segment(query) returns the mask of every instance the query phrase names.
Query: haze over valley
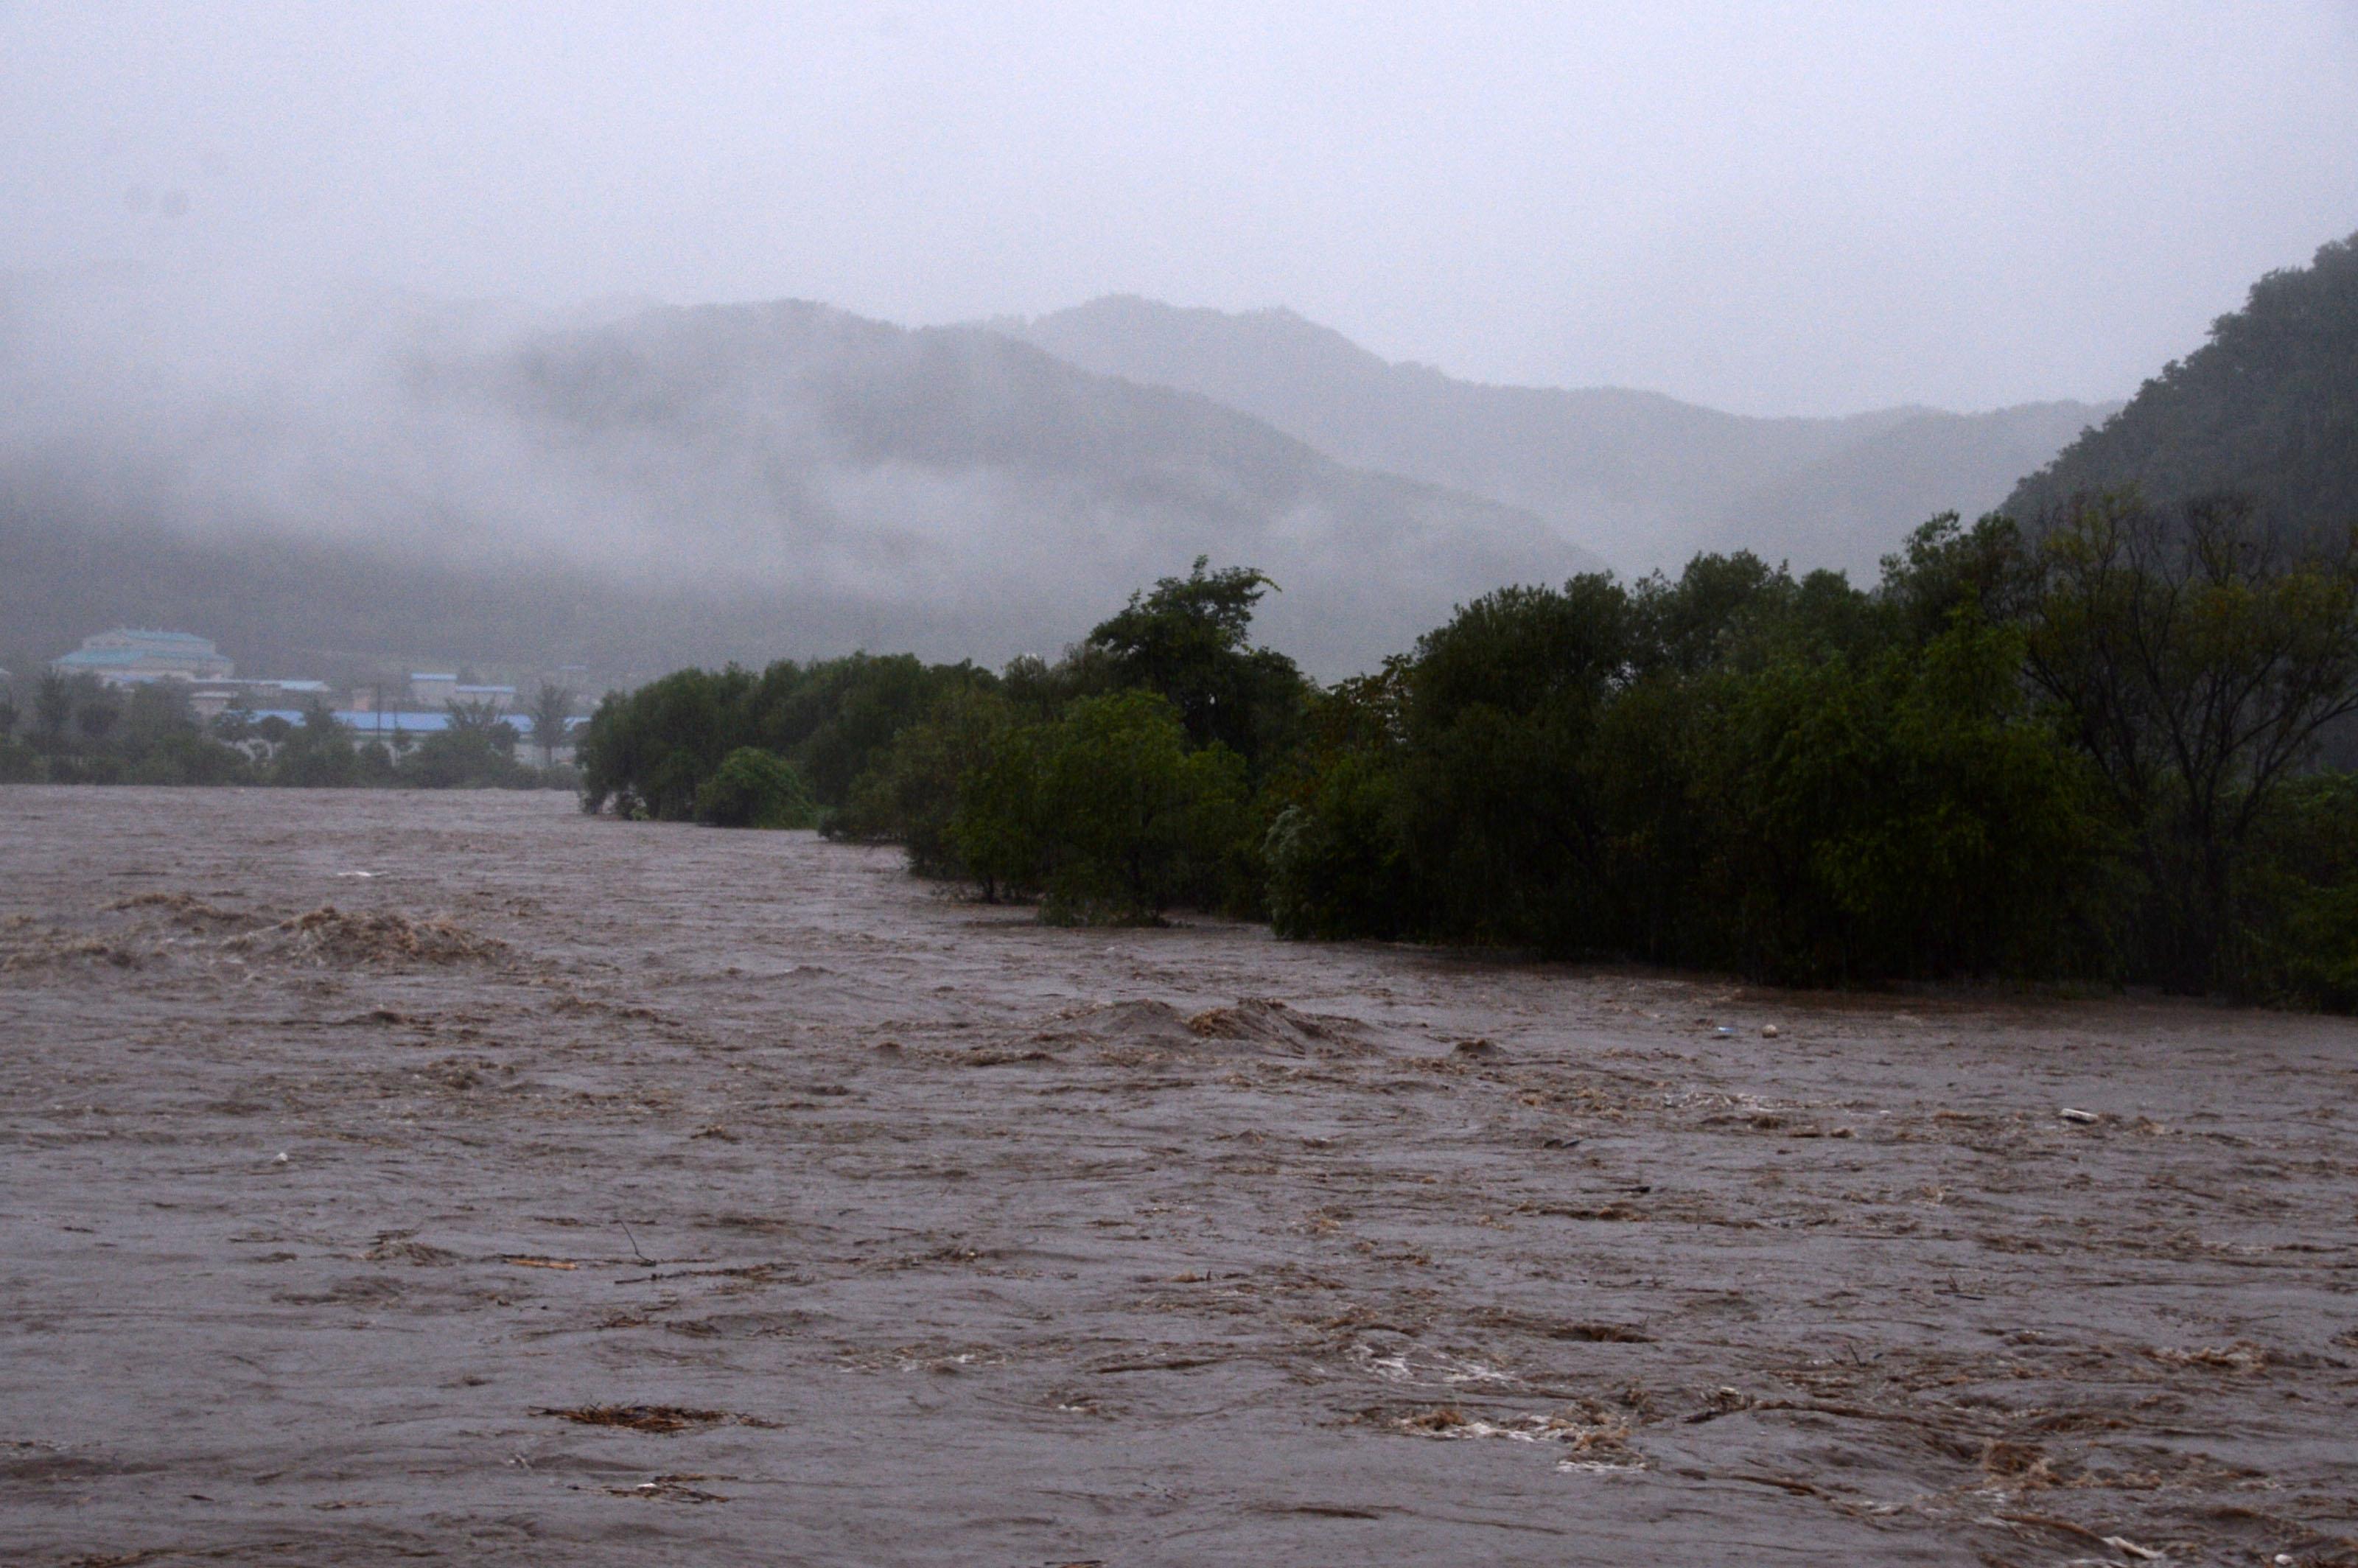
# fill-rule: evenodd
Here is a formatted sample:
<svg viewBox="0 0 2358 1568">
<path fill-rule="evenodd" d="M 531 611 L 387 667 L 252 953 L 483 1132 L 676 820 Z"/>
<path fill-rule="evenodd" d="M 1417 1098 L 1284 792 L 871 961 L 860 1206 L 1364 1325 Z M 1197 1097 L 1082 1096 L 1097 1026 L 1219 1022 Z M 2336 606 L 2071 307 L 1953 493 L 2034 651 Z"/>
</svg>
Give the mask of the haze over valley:
<svg viewBox="0 0 2358 1568">
<path fill-rule="evenodd" d="M 187 282 L 105 271 L 8 279 L 0 315 L 0 541 L 18 566 L 0 586 L 0 620 L 19 646 L 59 643 L 98 622 L 194 623 L 265 660 L 426 654 L 498 660 L 546 652 L 610 670 L 904 645 L 935 658 L 1054 653 L 1131 589 L 1203 556 L 1260 567 L 1281 585 L 1265 615 L 1271 641 L 1327 676 L 1363 670 L 1487 588 L 1601 568 L 1673 569 L 1697 549 L 1735 549 L 1867 577 L 1901 532 L 1939 510 L 1984 511 L 2108 408 L 2062 402 L 1972 416 L 1901 407 L 1836 419 L 1751 419 L 1631 390 L 1490 387 L 1385 361 L 1286 311 L 1235 315 L 1113 298 L 1034 320 L 909 330 L 808 301 L 666 308 L 627 302 L 561 311 L 352 290 L 299 294 L 259 319 Z"/>
<path fill-rule="evenodd" d="M 1256 416 L 1345 461 L 1408 475 L 1527 509 L 1627 573 L 1676 568 L 1696 551 L 1746 549 L 1803 571 L 1826 566 L 1868 579 L 1900 531 L 1943 510 L 1975 515 L 1997 506 L 2017 481 L 2120 406 L 2061 400 L 1971 416 L 1907 406 L 1836 417 L 1748 418 L 1628 388 L 1504 386 L 1461 381 L 1427 365 L 1391 363 L 1287 309 L 1239 314 L 1174 308 L 1136 297 L 1110 297 L 1032 320 L 1003 322 L 1003 329 L 1087 369 L 1195 392 Z"/>
<path fill-rule="evenodd" d="M 433 647 L 486 658 L 527 637 L 605 665 L 907 646 L 940 657 L 1053 654 L 1130 589 L 1204 554 L 1260 565 L 1286 589 L 1271 607 L 1271 632 L 1316 667 L 1347 674 L 1497 581 L 1554 579 L 1600 563 L 1559 529 L 1497 501 L 1341 463 L 1256 419 L 1203 398 L 1083 371 L 1003 334 L 963 327 L 907 330 L 811 303 L 638 308 L 591 320 L 398 297 L 343 297 L 268 323 L 270 347 L 136 279 L 17 280 L 8 293 L 3 536 L 16 559 L 0 611 L 20 639 L 104 620 L 208 621 L 227 639 L 391 653 Z"/>
<path fill-rule="evenodd" d="M 630 8 L 522 2 L 496 19 L 404 5 L 233 16 L 134 6 L 120 16 L 43 2 L 0 7 L 0 657 L 35 663 L 114 621 L 194 627 L 249 661 L 308 672 L 326 657 L 582 661 L 618 677 L 677 663 L 906 647 L 936 658 L 1052 654 L 1132 591 L 1204 555 L 1272 576 L 1263 633 L 1322 677 L 1368 668 L 1487 589 L 1607 566 L 1627 578 L 1731 548 L 1860 579 L 1927 516 L 1993 507 L 2239 302 L 2249 282 L 2349 229 L 2358 44 L 2342 6 L 2296 4 L 2261 27 L 2204 10 L 2109 4 L 1996 17 L 1978 8 L 1681 20 L 1566 8 L 1101 11 L 1036 0 L 979 13 L 845 0 L 795 12 L 714 0 L 677 26 Z"/>
</svg>

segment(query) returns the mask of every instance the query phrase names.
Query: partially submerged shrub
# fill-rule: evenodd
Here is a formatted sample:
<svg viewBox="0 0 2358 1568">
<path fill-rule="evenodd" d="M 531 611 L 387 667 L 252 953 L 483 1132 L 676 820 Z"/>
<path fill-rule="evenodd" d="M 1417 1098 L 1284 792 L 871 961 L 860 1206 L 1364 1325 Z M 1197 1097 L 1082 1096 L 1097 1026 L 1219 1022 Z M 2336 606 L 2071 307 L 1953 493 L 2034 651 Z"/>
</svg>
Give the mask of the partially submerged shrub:
<svg viewBox="0 0 2358 1568">
<path fill-rule="evenodd" d="M 1061 721 L 1007 732 L 967 790 L 949 831 L 965 861 L 990 892 L 1042 892 L 1044 916 L 1052 921 L 1081 923 L 1152 919 L 1172 903 L 1218 904 L 1223 857 L 1238 834 L 1245 802 L 1244 768 L 1238 755 L 1218 743 L 1193 752 L 1173 704 L 1154 693 L 1130 690 L 1077 702 Z"/>
<path fill-rule="evenodd" d="M 741 747 L 727 754 L 717 770 L 695 792 L 697 820 L 718 827 L 764 828 L 806 828 L 815 826 L 817 812 L 809 792 L 794 765 L 776 754 L 752 747 Z"/>
</svg>

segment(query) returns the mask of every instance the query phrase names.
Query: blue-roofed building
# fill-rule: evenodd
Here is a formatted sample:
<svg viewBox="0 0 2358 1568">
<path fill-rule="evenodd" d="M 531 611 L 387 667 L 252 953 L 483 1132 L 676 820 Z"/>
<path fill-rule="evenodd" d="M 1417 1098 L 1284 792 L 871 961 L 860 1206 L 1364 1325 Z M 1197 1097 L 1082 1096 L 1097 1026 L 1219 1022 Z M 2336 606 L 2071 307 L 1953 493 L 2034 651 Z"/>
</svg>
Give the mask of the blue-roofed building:
<svg viewBox="0 0 2358 1568">
<path fill-rule="evenodd" d="M 417 738 L 443 731 L 450 727 L 450 717 L 446 711 L 352 709 L 333 709 L 330 716 L 355 733 L 357 739 L 391 741 L 397 734 Z M 284 708 L 254 709 L 250 716 L 255 721 L 274 717 L 299 725 L 306 719 L 306 710 Z"/>
<path fill-rule="evenodd" d="M 448 712 L 380 709 L 330 709 L 331 717 L 345 729 L 356 747 L 380 746 L 396 754 L 430 736 L 443 732 L 451 725 Z M 275 708 L 253 710 L 248 717 L 254 724 L 276 718 L 293 727 L 302 727 L 308 717 L 306 709 Z"/>
<path fill-rule="evenodd" d="M 453 717 L 448 710 L 331 709 L 330 716 L 349 731 L 355 746 L 380 745 L 398 753 L 406 747 L 453 728 Z M 568 719 L 564 741 L 553 750 L 555 761 L 570 762 L 582 731 L 591 722 L 586 715 Z M 306 710 L 279 708 L 249 711 L 247 716 L 253 723 L 275 718 L 295 727 L 306 722 Z M 524 742 L 536 744 L 528 724 L 511 719 Z"/>
<path fill-rule="evenodd" d="M 89 675 L 114 685 L 135 684 L 155 679 L 196 680 L 224 680 L 234 674 L 233 662 L 219 653 L 211 640 L 190 633 L 158 630 L 119 628 L 84 638 L 81 648 L 50 662 L 50 668 L 64 676 Z"/>
</svg>

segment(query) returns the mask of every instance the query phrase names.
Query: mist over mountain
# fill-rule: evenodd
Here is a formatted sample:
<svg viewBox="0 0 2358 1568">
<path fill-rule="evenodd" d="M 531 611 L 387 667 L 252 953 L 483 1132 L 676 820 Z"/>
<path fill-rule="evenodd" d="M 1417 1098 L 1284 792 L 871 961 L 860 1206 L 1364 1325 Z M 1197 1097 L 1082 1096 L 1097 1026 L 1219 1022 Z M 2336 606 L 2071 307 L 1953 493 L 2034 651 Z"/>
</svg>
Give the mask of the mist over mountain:
<svg viewBox="0 0 2358 1568">
<path fill-rule="evenodd" d="M 1824 566 L 1847 570 L 1855 582 L 1873 580 L 1882 557 L 1897 549 L 1909 528 L 1952 509 L 1969 520 L 1996 509 L 2012 487 L 2103 416 L 2106 406 L 2063 401 L 2026 405 L 1974 416 L 1921 410 L 1865 436 L 1775 481 L 1750 490 L 1721 514 L 1705 546 L 1721 550 L 1749 548 L 1771 559 L 1789 557 L 1797 568 Z"/>
<path fill-rule="evenodd" d="M 388 296 L 325 297 L 254 314 L 200 291 L 103 277 L 13 279 L 0 298 L 0 617 L 13 646 L 53 649 L 115 620 L 190 626 L 239 651 L 568 659 L 610 667 L 906 647 L 941 658 L 1054 652 L 1154 578 L 1183 570 L 1195 555 L 1262 568 L 1281 583 L 1261 621 L 1266 638 L 1324 675 L 1363 668 L 1499 581 L 1556 579 L 1595 562 L 1529 514 L 1397 476 L 1355 470 L 1245 415 L 1197 396 L 1088 373 L 1003 335 L 973 329 L 904 330 L 804 302 L 548 313 Z"/>
<path fill-rule="evenodd" d="M 1044 317 L 989 323 L 1088 370 L 1197 393 L 1261 418 L 1347 464 L 1414 477 L 1530 510 L 1625 571 L 1678 568 L 1694 550 L 1745 547 L 1802 568 L 1825 566 L 1867 574 L 1907 530 L 1942 510 L 1974 514 L 1996 506 L 2017 480 L 2110 410 L 2107 406 L 2050 402 L 1973 416 L 1902 406 L 1839 418 L 1760 418 L 1721 413 L 1656 394 L 1618 388 L 1563 389 L 1493 385 L 1454 379 L 1428 366 L 1390 362 L 1287 309 L 1236 314 L 1114 296 Z"/>
<path fill-rule="evenodd" d="M 2080 493 L 2134 484 L 2149 501 L 2167 505 L 2220 491 L 2251 497 L 2270 520 L 2299 534 L 2358 527 L 2358 235 L 2320 248 L 2310 266 L 2272 272 L 2252 286 L 2244 308 L 2217 319 L 2205 344 L 2161 370 L 2103 427 L 2090 431 L 2017 486 L 2007 509 L 2024 520 L 2035 519 Z"/>
</svg>

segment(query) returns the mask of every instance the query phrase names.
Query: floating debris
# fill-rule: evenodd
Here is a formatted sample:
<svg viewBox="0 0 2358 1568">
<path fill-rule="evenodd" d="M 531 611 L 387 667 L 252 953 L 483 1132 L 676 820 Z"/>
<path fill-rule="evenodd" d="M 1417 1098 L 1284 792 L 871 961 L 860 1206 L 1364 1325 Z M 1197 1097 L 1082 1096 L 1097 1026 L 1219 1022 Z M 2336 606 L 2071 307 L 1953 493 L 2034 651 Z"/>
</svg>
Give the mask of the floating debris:
<svg viewBox="0 0 2358 1568">
<path fill-rule="evenodd" d="M 233 951 L 274 951 L 314 960 L 350 964 L 399 962 L 449 964 L 494 960 L 507 953 L 507 943 L 480 935 L 440 916 L 416 919 L 397 912 L 346 913 L 331 905 L 324 905 L 257 932 L 230 938 L 223 946 Z"/>
<path fill-rule="evenodd" d="M 1473 1416 L 1457 1406 L 1445 1406 L 1392 1418 L 1391 1426 L 1408 1435 L 1451 1441 L 1494 1439 L 1533 1444 L 1561 1445 L 1567 1453 L 1557 1464 L 1558 1470 L 1602 1473 L 1644 1469 L 1644 1460 L 1627 1445 L 1632 1430 L 1628 1422 L 1590 1412 L 1542 1414 L 1524 1413 L 1495 1417 Z"/>
<path fill-rule="evenodd" d="M 658 1434 L 669 1434 L 736 1421 L 740 1418 L 726 1411 L 674 1406 L 627 1404 L 540 1409 L 535 1413 L 561 1418 L 579 1424 L 628 1430 Z"/>
</svg>

